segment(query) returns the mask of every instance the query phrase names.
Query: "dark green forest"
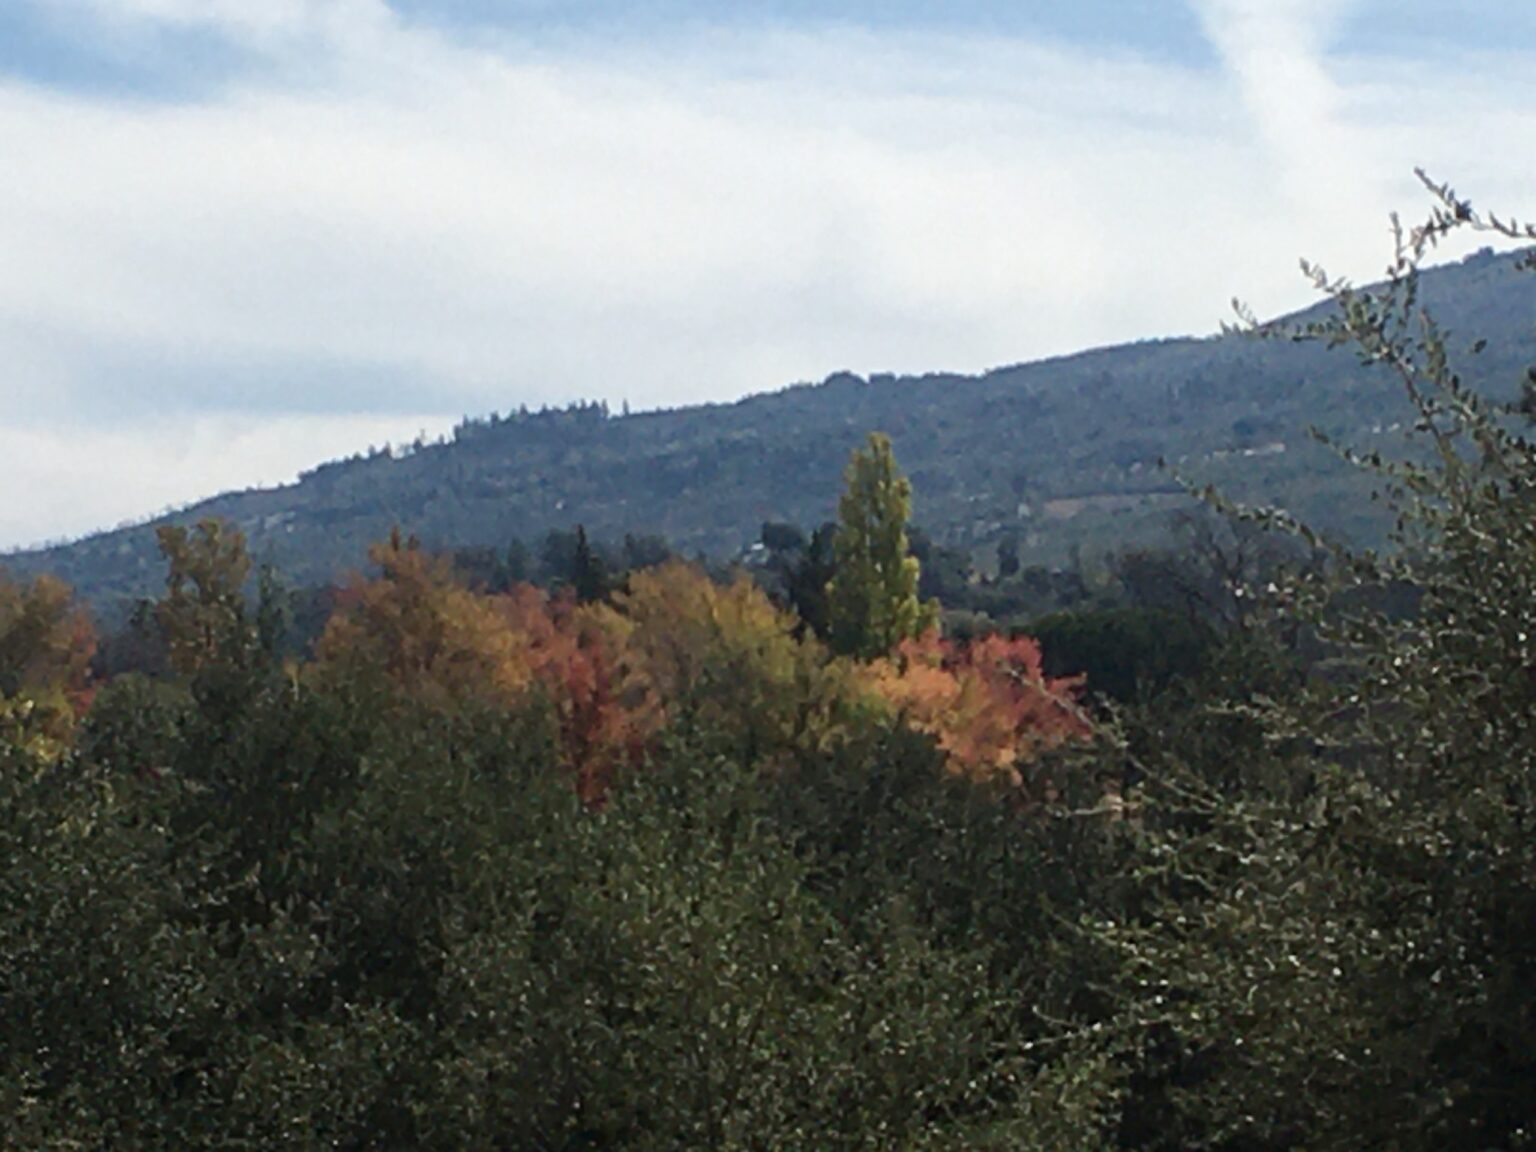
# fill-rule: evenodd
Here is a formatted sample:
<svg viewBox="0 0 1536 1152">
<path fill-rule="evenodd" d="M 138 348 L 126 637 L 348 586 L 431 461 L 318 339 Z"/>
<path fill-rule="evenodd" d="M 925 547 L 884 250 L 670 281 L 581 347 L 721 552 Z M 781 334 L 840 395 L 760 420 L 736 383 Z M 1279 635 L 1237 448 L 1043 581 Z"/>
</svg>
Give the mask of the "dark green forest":
<svg viewBox="0 0 1536 1152">
<path fill-rule="evenodd" d="M 1102 570 L 1043 562 L 1026 531 L 959 537 L 917 532 L 913 515 L 961 507 L 974 467 L 1025 503 L 1052 472 L 1019 441 L 959 446 L 968 426 L 918 404 L 924 388 L 848 381 L 715 411 L 614 419 L 589 409 L 468 427 L 456 445 L 339 466 L 274 499 L 461 468 L 456 485 L 517 441 L 606 486 L 623 438 L 690 421 L 721 436 L 715 481 L 699 481 L 701 430 L 686 474 L 719 496 L 719 523 L 679 532 L 663 495 L 638 483 L 602 488 L 657 503 L 642 521 L 584 495 L 579 526 L 534 518 L 469 536 L 417 532 L 439 505 L 371 509 L 351 526 L 370 543 L 368 567 L 342 584 L 296 579 L 245 518 L 205 516 L 150 532 L 156 584 L 125 619 L 98 626 L 61 580 L 23 570 L 0 583 L 0 1142 L 19 1149 L 955 1149 L 1485 1152 L 1536 1146 L 1536 460 L 1528 257 L 1484 257 L 1421 277 L 1418 266 L 1454 231 L 1536 240 L 1434 187 L 1433 214 L 1401 238 L 1387 281 L 1363 291 L 1317 274 L 1326 307 L 1277 326 L 1072 360 L 1102 405 L 1155 444 L 1160 429 L 1133 416 L 1137 357 L 1212 393 L 1154 400 L 1195 436 L 1265 416 L 1255 397 L 1307 364 L 1294 412 L 1340 439 L 1332 525 L 1249 502 L 1235 473 L 1157 549 L 1122 539 Z M 767 507 L 729 482 L 752 452 L 721 429 L 746 414 L 845 402 L 858 414 L 819 433 L 782 421 L 815 466 L 761 470 L 826 491 Z M 1017 425 L 1040 428 L 1052 407 L 1024 369 L 947 392 L 958 406 L 1018 399 Z M 682 558 L 733 516 L 748 563 L 708 568 Z M 1213 357 L 1259 375 L 1241 401 L 1198 371 Z M 1376 524 L 1379 549 L 1340 543 L 1333 527 Z M 865 436 L 898 392 L 907 423 Z M 1354 436 L 1366 407 L 1395 438 Z"/>
</svg>

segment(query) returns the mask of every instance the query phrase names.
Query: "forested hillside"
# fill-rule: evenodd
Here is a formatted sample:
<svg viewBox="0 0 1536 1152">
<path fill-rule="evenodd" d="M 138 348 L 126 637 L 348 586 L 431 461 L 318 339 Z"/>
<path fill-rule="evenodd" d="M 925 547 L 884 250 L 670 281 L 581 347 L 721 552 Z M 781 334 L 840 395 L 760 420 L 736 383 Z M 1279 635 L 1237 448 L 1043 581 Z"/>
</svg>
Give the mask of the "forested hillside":
<svg viewBox="0 0 1536 1152">
<path fill-rule="evenodd" d="M 363 563 L 367 548 L 397 525 L 431 547 L 506 546 L 582 523 L 595 540 L 616 541 L 626 533 L 662 535 L 681 551 L 725 558 L 755 539 L 766 519 L 813 526 L 831 517 L 842 463 L 872 429 L 889 433 L 919 492 L 916 520 L 939 542 L 985 558 L 1001 540 L 1016 540 L 1024 564 L 1058 564 L 1074 552 L 1155 539 L 1184 497 L 1163 459 L 1195 481 L 1216 483 L 1236 498 L 1282 503 L 1325 530 L 1375 544 L 1387 522 L 1367 503 L 1347 497 L 1366 490 L 1359 477 L 1306 435 L 1312 425 L 1366 449 L 1396 445 L 1396 428 L 1411 419 L 1399 383 L 1316 346 L 1222 336 L 1140 343 L 994 371 L 982 376 L 858 377 L 846 374 L 729 404 L 618 416 L 599 404 L 465 421 L 449 443 L 417 445 L 321 465 L 290 487 L 221 496 L 168 519 L 181 524 L 216 515 L 240 527 L 255 554 L 298 584 L 328 582 Z M 1484 253 L 1424 274 L 1424 294 L 1450 331 L 1449 351 L 1468 379 L 1505 395 L 1536 354 L 1536 334 L 1529 322 L 1536 286 L 1515 272 L 1515 258 Z M 101 606 L 151 593 L 161 577 L 152 523 L 5 560 L 18 576 L 50 570 Z M 1476 358 L 1467 349 L 1474 334 L 1490 343 Z"/>
<path fill-rule="evenodd" d="M 1413 265 L 1445 230 L 1494 226 L 1445 190 L 1386 291 L 1365 297 L 1335 286 L 1336 314 L 1310 335 L 1391 371 L 1410 410 L 1407 463 L 1367 459 L 1401 546 L 1379 556 L 1331 548 L 1275 513 L 1241 521 L 1289 540 L 1257 573 L 1232 570 L 1227 613 L 1202 600 L 1201 642 L 1178 667 L 1129 682 L 1112 708 L 1095 662 L 1085 679 L 1048 670 L 1052 645 L 1135 638 L 1120 610 L 1096 632 L 943 634 L 909 535 L 914 487 L 882 434 L 868 436 L 831 490 L 838 517 L 828 547 L 765 532 L 799 558 L 781 590 L 660 555 L 613 579 L 582 532 L 563 588 L 464 580 L 461 562 L 392 531 L 329 604 L 305 652 L 284 643 L 294 594 L 258 580 L 242 533 L 216 519 L 156 533 L 161 591 L 137 616 L 145 645 L 133 670 L 104 668 L 90 617 L 53 577 L 0 583 L 0 1145 L 25 1149 L 561 1150 L 774 1152 L 1286 1152 L 1513 1152 L 1533 1146 L 1536 1069 L 1536 447 L 1522 414 L 1468 389 L 1450 365 L 1445 333 L 1419 312 Z M 1146 652 L 1171 646 L 1170 613 L 1139 611 Z"/>
<path fill-rule="evenodd" d="M 1329 287 L 1337 309 L 1298 335 L 1389 371 L 1409 411 L 1396 459 L 1364 457 L 1399 546 L 1378 555 L 1329 546 L 1276 511 L 1249 511 L 1229 531 L 1285 541 L 1221 571 L 1221 597 L 1193 584 L 1183 613 L 1136 602 L 1019 630 L 943 631 L 910 530 L 914 486 L 880 432 L 845 457 L 834 528 L 806 541 L 788 524 L 762 534 L 784 567 L 717 575 L 659 551 L 614 574 L 581 530 L 560 587 L 465 577 L 464 553 L 438 554 L 396 529 L 372 543 L 369 569 L 330 594 L 304 647 L 289 644 L 293 592 L 260 578 L 239 528 L 214 519 L 155 532 L 160 589 L 129 628 L 139 647 L 104 661 L 91 616 L 55 578 L 0 579 L 0 1141 L 17 1149 L 578 1149 L 845 1152 L 1288 1152 L 1514 1152 L 1534 1146 L 1536 1063 L 1536 443 L 1528 434 L 1536 374 L 1516 372 L 1519 407 L 1488 400 L 1452 369 L 1456 340 L 1420 310 L 1415 265 L 1446 230 L 1482 227 L 1536 242 L 1536 230 L 1498 225 L 1445 191 L 1380 293 Z M 1222 355 L 1263 357 L 1273 344 L 1231 342 Z M 1050 661 L 1073 649 L 1093 658 L 1060 675 Z M 1460 272 L 1514 273 L 1499 260 Z"/>
</svg>

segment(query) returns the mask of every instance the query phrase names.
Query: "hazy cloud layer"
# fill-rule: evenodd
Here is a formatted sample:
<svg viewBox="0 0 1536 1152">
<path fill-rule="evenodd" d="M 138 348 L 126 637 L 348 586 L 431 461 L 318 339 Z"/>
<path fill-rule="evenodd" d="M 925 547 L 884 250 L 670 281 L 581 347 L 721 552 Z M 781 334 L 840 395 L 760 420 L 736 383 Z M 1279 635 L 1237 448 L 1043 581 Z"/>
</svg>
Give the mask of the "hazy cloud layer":
<svg viewBox="0 0 1536 1152">
<path fill-rule="evenodd" d="M 1425 163 L 1484 200 L 1528 212 L 1526 162 L 1536 138 L 1530 55 L 1369 53 L 1334 37 L 1363 7 L 1315 0 L 1202 0 L 1193 8 L 1221 66 L 1207 70 L 1118 51 L 993 36 L 789 26 L 676 30 L 649 38 L 531 40 L 483 26 L 459 30 L 404 20 L 376 0 L 34 0 L 36 10 L 111 54 L 147 53 L 164 34 L 196 34 L 240 60 L 190 99 L 137 99 L 0 77 L 0 154 L 17 158 L 0 189 L 0 545 L 84 531 L 227 487 L 278 480 L 319 459 L 450 424 L 459 414 L 592 396 L 650 407 L 729 397 L 835 371 L 975 369 L 1126 339 L 1213 329 L 1236 292 L 1267 313 L 1309 302 L 1294 266 L 1303 253 L 1362 277 L 1384 265 L 1386 211 L 1419 209 L 1410 169 Z"/>
</svg>

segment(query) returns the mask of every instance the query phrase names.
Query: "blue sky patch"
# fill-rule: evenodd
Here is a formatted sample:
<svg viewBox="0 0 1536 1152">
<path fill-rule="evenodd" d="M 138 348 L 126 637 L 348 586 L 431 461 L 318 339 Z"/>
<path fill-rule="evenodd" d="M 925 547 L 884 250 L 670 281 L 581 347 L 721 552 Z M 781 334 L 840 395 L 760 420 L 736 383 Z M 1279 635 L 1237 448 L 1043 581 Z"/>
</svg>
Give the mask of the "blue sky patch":
<svg viewBox="0 0 1536 1152">
<path fill-rule="evenodd" d="M 219 88 L 257 63 L 246 50 L 207 28 L 114 25 L 110 30 L 94 19 L 47 12 L 24 1 L 0 4 L 0 76 L 39 86 L 107 98 L 165 101 L 192 100 Z"/>
</svg>

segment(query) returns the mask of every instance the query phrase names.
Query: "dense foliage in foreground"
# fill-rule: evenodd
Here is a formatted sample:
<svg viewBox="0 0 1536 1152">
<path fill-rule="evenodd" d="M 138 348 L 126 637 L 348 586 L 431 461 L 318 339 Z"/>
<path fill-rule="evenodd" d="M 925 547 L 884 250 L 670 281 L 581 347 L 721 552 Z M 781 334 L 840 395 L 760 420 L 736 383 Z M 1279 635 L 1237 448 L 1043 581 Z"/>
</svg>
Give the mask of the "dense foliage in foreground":
<svg viewBox="0 0 1536 1152">
<path fill-rule="evenodd" d="M 1531 1145 L 1536 1073 L 1536 450 L 1454 374 L 1460 351 L 1417 311 L 1415 264 L 1436 236 L 1480 218 L 1445 191 L 1443 212 L 1408 238 L 1386 292 L 1370 298 L 1328 281 L 1340 318 L 1311 336 L 1352 343 L 1405 391 L 1430 452 L 1381 467 L 1386 500 L 1402 514 L 1402 547 L 1389 558 L 1335 555 L 1263 590 L 1192 671 L 1088 728 L 1071 685 L 1050 681 L 1030 640 L 894 635 L 875 653 L 863 633 L 838 657 L 749 583 L 718 584 L 683 564 L 663 564 L 583 602 L 529 588 L 476 592 L 400 537 L 375 550 L 378 573 L 341 596 L 311 661 L 284 659 L 272 596 L 247 605 L 242 544 L 215 528 L 164 535 L 168 592 L 148 613 L 164 643 L 165 674 L 88 683 L 90 633 L 54 584 L 0 590 L 0 1124 L 15 1148 L 838 1149 L 1512 1149 Z M 840 593 L 875 622 L 918 619 L 904 578 L 898 606 Z M 872 538 L 900 541 L 898 499 Z"/>
</svg>

